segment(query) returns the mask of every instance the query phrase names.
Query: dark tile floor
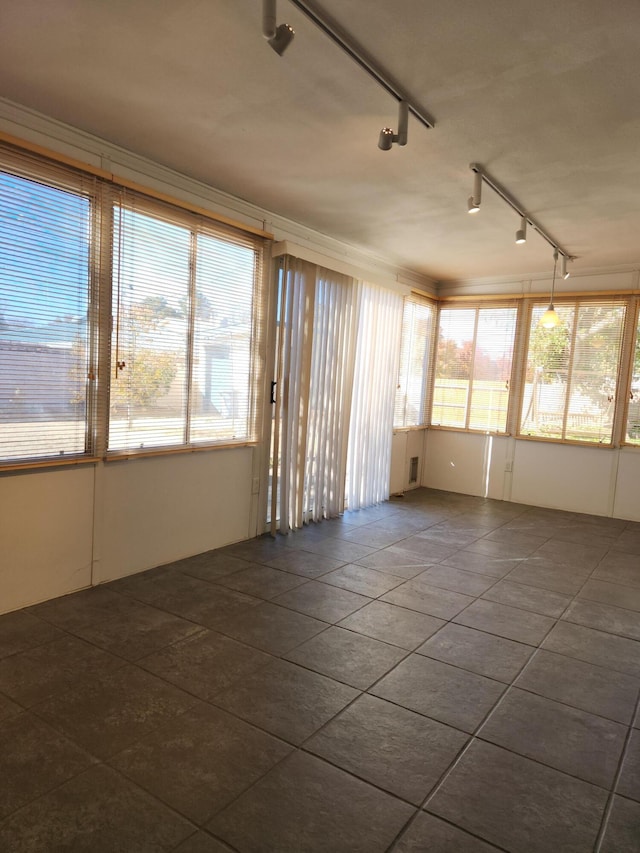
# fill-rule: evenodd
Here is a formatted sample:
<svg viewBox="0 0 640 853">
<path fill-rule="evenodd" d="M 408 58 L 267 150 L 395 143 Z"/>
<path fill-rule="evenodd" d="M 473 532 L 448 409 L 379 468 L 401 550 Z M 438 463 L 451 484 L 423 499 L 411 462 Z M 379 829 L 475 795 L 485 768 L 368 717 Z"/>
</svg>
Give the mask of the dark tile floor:
<svg viewBox="0 0 640 853">
<path fill-rule="evenodd" d="M 388 503 L 273 540 L 267 537 L 207 553 L 103 586 L 0 617 L 0 853 L 176 851 L 180 853 L 385 853 L 486 853 L 497 850 L 525 853 L 623 853 L 640 850 L 640 525 L 420 489 Z"/>
</svg>

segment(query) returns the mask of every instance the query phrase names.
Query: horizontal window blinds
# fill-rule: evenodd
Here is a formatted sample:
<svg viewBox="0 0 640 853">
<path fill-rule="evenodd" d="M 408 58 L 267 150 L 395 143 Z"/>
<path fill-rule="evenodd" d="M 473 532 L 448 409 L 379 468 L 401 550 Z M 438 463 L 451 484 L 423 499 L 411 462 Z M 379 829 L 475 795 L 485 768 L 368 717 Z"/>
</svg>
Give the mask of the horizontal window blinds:
<svg viewBox="0 0 640 853">
<path fill-rule="evenodd" d="M 90 414 L 94 371 L 93 360 L 94 333 L 90 310 L 93 276 L 92 238 L 94 227 L 96 186 L 93 179 L 35 160 L 28 155 L 6 153 L 2 152 L 3 167 L 0 173 L 0 459 L 10 462 L 78 456 L 91 452 Z"/>
<path fill-rule="evenodd" d="M 611 444 L 618 376 L 626 307 L 624 301 L 608 300 L 573 300 L 556 303 L 555 308 L 560 320 L 560 324 L 550 330 L 539 325 L 540 318 L 547 308 L 547 303 L 535 303 L 531 310 L 520 428 L 521 435 L 604 444 Z"/>
<path fill-rule="evenodd" d="M 631 378 L 628 401 L 625 438 L 626 443 L 640 445 L 640 305 L 635 325 L 635 338 L 633 348 Z"/>
<path fill-rule="evenodd" d="M 514 344 L 518 310 L 516 306 L 497 306 L 468 308 L 442 308 L 439 313 L 439 327 L 431 421 L 435 425 L 498 433 L 506 432 Z"/>
<path fill-rule="evenodd" d="M 193 355 L 191 365 L 190 422 L 190 441 L 195 442 L 256 440 L 256 390 L 261 377 L 256 346 L 261 339 L 263 318 L 261 298 L 262 256 L 253 242 L 237 239 L 233 241 L 202 229 L 196 234 L 195 279 L 192 300 L 193 322 Z"/>
<path fill-rule="evenodd" d="M 419 426 L 425 423 L 431 348 L 435 313 L 435 304 L 427 299 L 412 295 L 405 298 L 403 313 L 400 353 L 400 364 L 394 411 L 394 428 Z"/>
<path fill-rule="evenodd" d="M 112 301 L 113 309 L 109 438 L 108 451 L 130 451 L 187 445 L 256 440 L 256 389 L 261 379 L 257 348 L 262 340 L 262 253 L 260 244 L 252 238 L 234 234 L 131 193 L 125 193 L 114 208 Z"/>
<path fill-rule="evenodd" d="M 109 450 L 134 449 L 179 445 L 186 442 L 186 412 L 190 299 L 191 232 L 187 227 L 158 217 L 138 208 L 136 196 L 127 195 L 114 209 L 113 276 L 113 310 L 109 437 Z"/>
</svg>

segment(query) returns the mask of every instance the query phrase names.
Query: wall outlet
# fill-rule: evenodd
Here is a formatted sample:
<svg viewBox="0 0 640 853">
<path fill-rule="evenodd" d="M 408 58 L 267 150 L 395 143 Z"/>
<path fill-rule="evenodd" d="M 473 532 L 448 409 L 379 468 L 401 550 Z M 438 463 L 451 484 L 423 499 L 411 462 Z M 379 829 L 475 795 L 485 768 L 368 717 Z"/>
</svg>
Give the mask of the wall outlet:
<svg viewBox="0 0 640 853">
<path fill-rule="evenodd" d="M 505 464 L 505 472 L 510 474 L 513 470 L 513 464 L 512 460 L 508 460 Z"/>
</svg>

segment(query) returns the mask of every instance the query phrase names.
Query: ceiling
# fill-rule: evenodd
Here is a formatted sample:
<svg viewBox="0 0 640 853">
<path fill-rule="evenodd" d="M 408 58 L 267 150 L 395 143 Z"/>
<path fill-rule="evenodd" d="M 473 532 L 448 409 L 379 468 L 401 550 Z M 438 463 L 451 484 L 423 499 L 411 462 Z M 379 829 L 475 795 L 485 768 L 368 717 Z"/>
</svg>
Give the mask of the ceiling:
<svg viewBox="0 0 640 853">
<path fill-rule="evenodd" d="M 514 245 L 518 216 L 485 186 L 481 213 L 469 217 L 465 207 L 473 184 L 469 162 L 480 162 L 572 256 L 574 272 L 639 264 L 640 256 L 640 5 L 639 0 L 490 0 L 320 0 L 316 7 L 335 21 L 436 120 L 430 131 L 410 116 L 408 145 L 383 152 L 376 145 L 381 127 L 397 125 L 397 103 L 288 0 L 278 1 L 278 21 L 292 25 L 297 37 L 281 58 L 261 38 L 261 0 L 3 0 L 0 10 L 0 95 L 105 139 L 257 205 L 405 267 L 442 281 L 549 273 L 552 249 L 531 229 L 526 245 Z"/>
</svg>

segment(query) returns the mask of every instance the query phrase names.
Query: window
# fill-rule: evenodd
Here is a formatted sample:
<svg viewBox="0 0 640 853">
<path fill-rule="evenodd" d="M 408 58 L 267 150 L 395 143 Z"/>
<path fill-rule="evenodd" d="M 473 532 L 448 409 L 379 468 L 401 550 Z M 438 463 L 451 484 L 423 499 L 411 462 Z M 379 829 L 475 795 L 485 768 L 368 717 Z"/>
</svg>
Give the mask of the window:
<svg viewBox="0 0 640 853">
<path fill-rule="evenodd" d="M 471 307 L 441 308 L 439 315 L 439 329 L 431 421 L 433 425 L 488 432 L 506 432 L 511 370 L 518 309 L 514 306 L 496 307 Z"/>
<path fill-rule="evenodd" d="M 538 322 L 547 308 L 546 302 L 532 305 L 522 404 L 520 435 L 551 439 L 606 444 L 611 444 L 625 313 L 625 302 L 613 300 L 599 301 L 585 299 L 557 303 L 555 307 L 561 323 L 552 329 L 542 328 Z"/>
<path fill-rule="evenodd" d="M 206 217 L 119 187 L 112 182 L 0 144 L 0 464 L 14 465 L 81 460 L 112 453 L 257 441 L 259 391 L 262 387 L 263 337 L 262 238 L 216 222 Z"/>
<path fill-rule="evenodd" d="M 36 180 L 29 157 L 7 156 L 0 177 L 0 460 L 10 462 L 87 454 L 92 451 L 90 382 L 94 333 L 90 319 L 90 302 L 92 275 L 91 251 L 94 181 L 52 167 L 46 170 L 47 182 Z"/>
<path fill-rule="evenodd" d="M 394 428 L 400 428 L 424 425 L 426 419 L 426 405 L 429 379 L 430 353 L 433 333 L 434 305 L 427 299 L 412 295 L 405 298 L 403 314 L 399 372 L 394 411 Z"/>
<path fill-rule="evenodd" d="M 110 401 L 109 451 L 130 450 L 205 443 L 244 441 L 255 439 L 255 422 L 252 395 L 256 373 L 254 369 L 260 256 L 250 238 L 233 237 L 199 220 L 129 194 L 114 210 L 114 237 L 112 373 Z"/>
<path fill-rule="evenodd" d="M 635 338 L 632 357 L 631 380 L 630 384 L 626 417 L 625 443 L 636 445 L 640 445 L 640 304 L 639 306 L 634 330 Z"/>
</svg>

